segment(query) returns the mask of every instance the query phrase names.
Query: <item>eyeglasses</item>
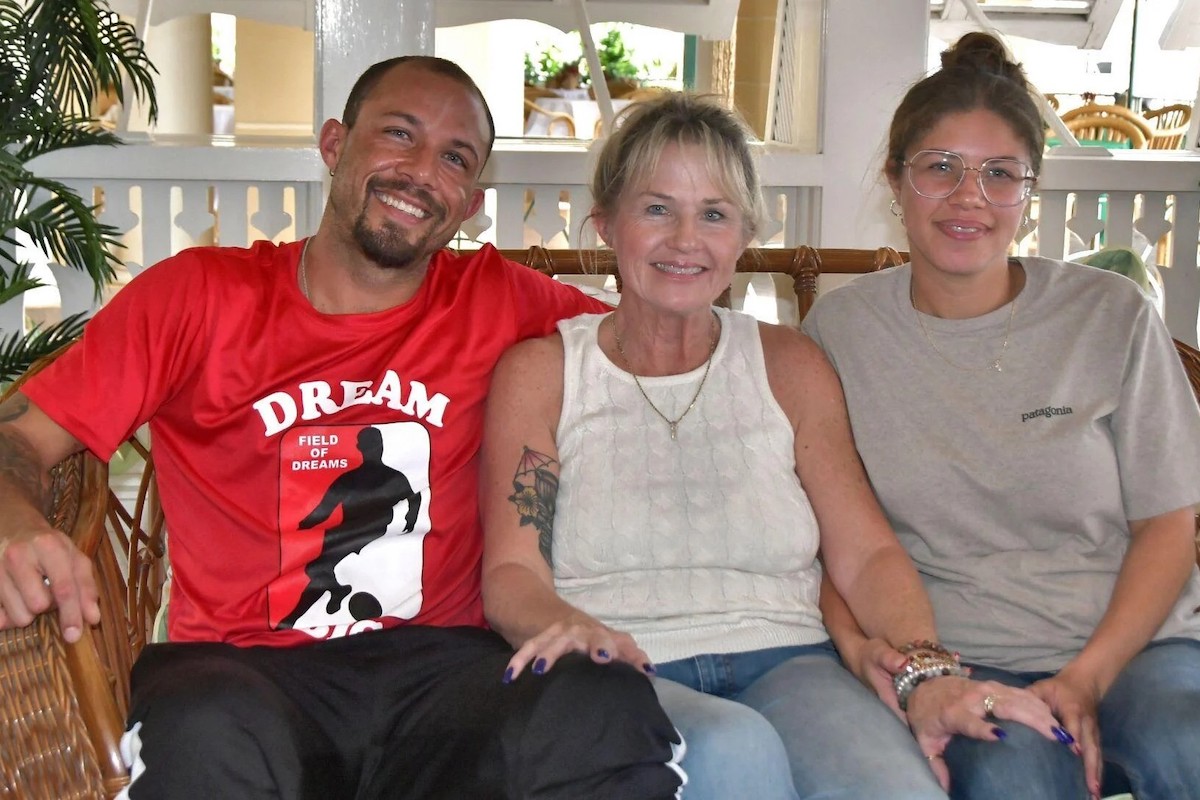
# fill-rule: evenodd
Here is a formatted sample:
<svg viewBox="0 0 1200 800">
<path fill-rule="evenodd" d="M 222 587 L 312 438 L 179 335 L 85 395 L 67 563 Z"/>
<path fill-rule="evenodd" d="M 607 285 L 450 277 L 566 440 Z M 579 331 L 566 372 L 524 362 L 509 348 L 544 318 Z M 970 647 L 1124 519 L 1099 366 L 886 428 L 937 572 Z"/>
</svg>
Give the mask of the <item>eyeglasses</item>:
<svg viewBox="0 0 1200 800">
<path fill-rule="evenodd" d="M 1007 158 L 992 158 L 984 161 L 980 167 L 967 167 L 960 154 L 939 150 L 921 150 L 903 163 L 908 169 L 909 183 L 918 194 L 926 198 L 937 199 L 948 197 L 959 188 L 968 169 L 976 172 L 979 187 L 985 199 L 992 205 L 1006 207 L 1018 205 L 1028 197 L 1036 177 L 1031 168 L 1019 160 Z"/>
</svg>

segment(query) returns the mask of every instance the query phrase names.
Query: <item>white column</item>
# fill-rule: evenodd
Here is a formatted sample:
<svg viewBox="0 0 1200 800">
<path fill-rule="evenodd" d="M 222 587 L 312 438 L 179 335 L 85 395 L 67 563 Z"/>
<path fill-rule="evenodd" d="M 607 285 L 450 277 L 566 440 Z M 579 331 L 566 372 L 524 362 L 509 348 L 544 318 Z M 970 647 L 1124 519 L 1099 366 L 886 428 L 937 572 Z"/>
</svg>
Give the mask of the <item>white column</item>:
<svg viewBox="0 0 1200 800">
<path fill-rule="evenodd" d="M 212 38 L 209 14 L 195 14 L 174 18 L 150 27 L 146 35 L 146 53 L 159 72 L 154 77 L 159 114 L 154 132 L 166 134 L 212 134 Z M 129 122 L 130 130 L 146 130 L 146 115 L 143 109 L 134 107 Z"/>
<path fill-rule="evenodd" d="M 319 130 L 327 117 L 340 118 L 348 94 L 358 76 L 371 64 L 397 56 L 415 54 L 434 55 L 435 17 L 434 0 L 316 0 L 315 82 L 317 89 L 315 108 L 315 129 Z"/>
<path fill-rule="evenodd" d="M 894 109 L 908 87 L 925 73 L 929 20 L 929 0 L 827 0 L 826 5 L 826 38 L 824 44 L 823 118 L 824 168 L 820 247 L 871 248 L 886 245 L 906 248 L 903 232 L 887 211 L 891 197 L 881 173 L 887 131 Z"/>
</svg>

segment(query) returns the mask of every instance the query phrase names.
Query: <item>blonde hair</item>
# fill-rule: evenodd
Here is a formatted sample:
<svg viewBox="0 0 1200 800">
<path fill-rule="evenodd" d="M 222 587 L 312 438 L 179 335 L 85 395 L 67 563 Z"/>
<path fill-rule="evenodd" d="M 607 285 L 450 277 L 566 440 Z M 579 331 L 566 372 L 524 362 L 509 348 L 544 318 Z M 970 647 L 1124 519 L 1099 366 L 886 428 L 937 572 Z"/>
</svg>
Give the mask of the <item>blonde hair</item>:
<svg viewBox="0 0 1200 800">
<path fill-rule="evenodd" d="M 631 105 L 621 117 L 615 131 L 603 144 L 597 158 L 590 185 L 595 208 L 590 216 L 614 213 L 621 198 L 629 191 L 644 188 L 643 182 L 655 172 L 662 152 L 670 145 L 699 145 L 705 152 L 709 175 L 741 212 L 748 237 L 753 237 L 760 231 L 766 216 L 758 171 L 749 146 L 751 132 L 737 113 L 726 107 L 715 97 L 678 92 L 668 92 L 657 98 Z"/>
</svg>

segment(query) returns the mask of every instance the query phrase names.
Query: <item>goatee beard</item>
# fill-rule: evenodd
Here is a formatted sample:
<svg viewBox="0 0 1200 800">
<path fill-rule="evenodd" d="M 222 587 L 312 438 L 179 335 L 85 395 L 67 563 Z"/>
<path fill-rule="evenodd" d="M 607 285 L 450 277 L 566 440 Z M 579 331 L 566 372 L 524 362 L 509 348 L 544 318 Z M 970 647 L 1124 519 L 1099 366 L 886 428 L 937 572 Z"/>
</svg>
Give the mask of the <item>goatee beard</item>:
<svg viewBox="0 0 1200 800">
<path fill-rule="evenodd" d="M 384 221 L 377 230 L 369 226 L 365 207 L 356 219 L 353 232 L 356 242 L 365 254 L 381 267 L 389 269 L 407 269 L 419 260 L 430 256 L 444 245 L 433 246 L 433 240 L 438 222 L 445 217 L 445 209 L 423 188 L 414 186 L 410 181 L 389 182 L 373 180 L 368 183 L 368 190 L 373 192 L 379 189 L 389 189 L 410 193 L 418 197 L 430 211 L 435 230 L 414 241 L 407 240 L 404 229 Z"/>
<path fill-rule="evenodd" d="M 387 225 L 380 229 L 373 229 L 368 226 L 364 217 L 360 216 L 357 220 L 353 231 L 356 242 L 365 254 L 380 267 L 391 269 L 405 269 L 413 265 L 421 255 L 426 255 L 418 245 L 424 242 L 415 243 L 407 241 L 401 231 L 396 230 L 393 226 Z"/>
</svg>

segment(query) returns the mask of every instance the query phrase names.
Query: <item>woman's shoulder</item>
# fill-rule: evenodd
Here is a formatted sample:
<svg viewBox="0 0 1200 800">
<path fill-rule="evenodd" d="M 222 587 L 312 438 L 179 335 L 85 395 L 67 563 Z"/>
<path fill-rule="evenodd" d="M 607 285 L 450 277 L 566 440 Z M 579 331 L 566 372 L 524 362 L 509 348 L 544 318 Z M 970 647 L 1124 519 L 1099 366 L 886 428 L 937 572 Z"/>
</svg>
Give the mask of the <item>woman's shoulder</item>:
<svg viewBox="0 0 1200 800">
<path fill-rule="evenodd" d="M 1053 304 L 1065 311 L 1073 306 L 1093 313 L 1097 307 L 1103 307 L 1110 313 L 1119 308 L 1134 316 L 1154 308 L 1152 301 L 1135 282 L 1122 274 L 1083 264 L 1035 256 L 1017 259 L 1025 270 L 1027 279 L 1034 287 L 1040 300 Z"/>
<path fill-rule="evenodd" d="M 863 304 L 877 306 L 889 301 L 899 291 L 906 293 L 911 269 L 909 263 L 900 266 L 890 267 L 873 272 L 854 276 L 840 286 L 821 292 L 810 311 L 808 316 L 819 316 L 840 313 L 849 308 Z"/>
</svg>

